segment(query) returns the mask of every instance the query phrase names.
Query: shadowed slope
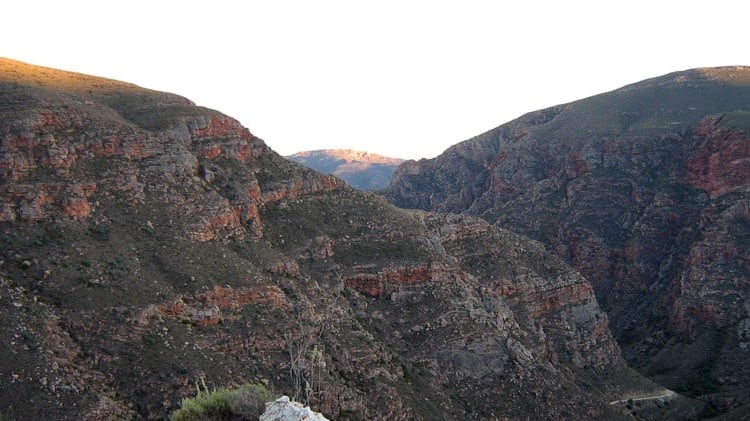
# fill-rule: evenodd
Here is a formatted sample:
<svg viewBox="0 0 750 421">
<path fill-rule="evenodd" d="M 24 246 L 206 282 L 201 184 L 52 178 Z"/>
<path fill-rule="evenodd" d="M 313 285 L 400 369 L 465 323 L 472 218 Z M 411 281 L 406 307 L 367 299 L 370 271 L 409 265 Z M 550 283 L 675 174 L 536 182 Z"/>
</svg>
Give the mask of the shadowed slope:
<svg viewBox="0 0 750 421">
<path fill-rule="evenodd" d="M 748 241 L 750 213 L 750 67 L 727 67 L 683 71 L 633 84 L 604 94 L 534 112 L 452 147 L 436 159 L 407 162 L 397 169 L 386 196 L 401 207 L 478 215 L 494 224 L 533 237 L 581 271 L 592 283 L 600 303 L 610 316 L 612 327 L 628 361 L 647 374 L 680 392 L 707 398 L 719 413 L 749 404 L 750 372 L 747 335 L 750 264 Z"/>
</svg>

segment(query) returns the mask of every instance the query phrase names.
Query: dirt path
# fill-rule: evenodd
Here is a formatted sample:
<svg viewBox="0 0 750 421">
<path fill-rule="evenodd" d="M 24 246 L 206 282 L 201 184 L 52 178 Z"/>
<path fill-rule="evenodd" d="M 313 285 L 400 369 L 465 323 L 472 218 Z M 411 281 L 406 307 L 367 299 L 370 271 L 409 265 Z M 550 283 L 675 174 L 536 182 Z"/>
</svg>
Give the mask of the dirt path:
<svg viewBox="0 0 750 421">
<path fill-rule="evenodd" d="M 616 400 L 609 403 L 611 405 L 626 404 L 624 403 L 633 402 L 650 400 L 663 399 L 668 400 L 673 398 L 678 395 L 674 391 L 666 390 L 662 393 L 657 395 L 653 395 L 636 397 L 620 400 Z"/>
</svg>

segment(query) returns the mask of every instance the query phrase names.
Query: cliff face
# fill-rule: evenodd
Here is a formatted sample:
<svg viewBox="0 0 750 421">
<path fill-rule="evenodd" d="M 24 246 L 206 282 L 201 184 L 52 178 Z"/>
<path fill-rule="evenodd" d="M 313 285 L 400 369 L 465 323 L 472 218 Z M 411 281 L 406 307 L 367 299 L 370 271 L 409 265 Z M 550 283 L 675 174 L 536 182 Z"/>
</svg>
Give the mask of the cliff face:
<svg viewBox="0 0 750 421">
<path fill-rule="evenodd" d="M 458 419 L 622 417 L 610 401 L 659 389 L 626 367 L 587 280 L 535 243 L 471 217 L 443 216 L 397 209 L 377 196 L 353 190 L 334 177 L 318 174 L 279 157 L 236 121 L 217 112 L 195 106 L 183 98 L 113 81 L 0 60 L 0 331 L 8 343 L 0 349 L 0 413 L 10 418 L 99 419 L 163 418 L 202 381 L 210 388 L 252 382 L 306 401 L 332 419 Z"/>
<path fill-rule="evenodd" d="M 458 144 L 433 160 L 409 161 L 397 169 L 386 196 L 401 207 L 478 215 L 498 226 L 530 236 L 581 271 L 591 283 L 629 363 L 668 386 L 695 396 L 704 396 L 723 412 L 749 404 L 750 367 L 747 356 L 747 311 L 750 287 L 748 203 L 750 186 L 750 67 L 733 67 L 680 72 L 634 84 L 612 92 L 529 114 L 477 137 Z"/>
<path fill-rule="evenodd" d="M 387 187 L 396 168 L 404 159 L 392 158 L 366 152 L 343 149 L 326 150 L 304 151 L 287 157 L 287 158 L 320 172 L 334 175 L 341 178 L 355 188 L 363 190 L 378 190 Z"/>
</svg>

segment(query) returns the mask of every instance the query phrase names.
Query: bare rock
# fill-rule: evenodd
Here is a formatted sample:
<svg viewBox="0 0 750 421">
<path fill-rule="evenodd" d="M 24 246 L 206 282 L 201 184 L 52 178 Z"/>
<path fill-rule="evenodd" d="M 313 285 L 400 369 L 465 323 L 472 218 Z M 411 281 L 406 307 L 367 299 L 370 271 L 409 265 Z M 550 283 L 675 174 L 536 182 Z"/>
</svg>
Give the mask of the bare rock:
<svg viewBox="0 0 750 421">
<path fill-rule="evenodd" d="M 266 408 L 264 413 L 260 416 L 259 421 L 329 421 L 322 414 L 312 411 L 309 407 L 305 407 L 300 403 L 292 401 L 286 396 L 282 396 L 275 401 L 266 403 Z"/>
</svg>

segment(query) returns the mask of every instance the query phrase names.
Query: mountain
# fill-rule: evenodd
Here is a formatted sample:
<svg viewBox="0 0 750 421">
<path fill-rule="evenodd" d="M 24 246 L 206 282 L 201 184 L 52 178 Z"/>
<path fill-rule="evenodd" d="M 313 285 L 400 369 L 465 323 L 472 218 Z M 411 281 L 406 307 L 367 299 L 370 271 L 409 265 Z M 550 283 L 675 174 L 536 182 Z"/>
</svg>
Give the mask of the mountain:
<svg viewBox="0 0 750 421">
<path fill-rule="evenodd" d="M 163 419 L 196 391 L 250 383 L 305 401 L 331 419 L 352 420 L 556 419 L 571 418 L 630 419 L 634 410 L 642 417 L 679 419 L 704 410 L 703 403 L 672 394 L 626 367 L 587 279 L 535 242 L 474 217 L 401 210 L 372 193 L 355 190 L 333 176 L 320 174 L 279 156 L 236 120 L 172 94 L 148 90 L 130 84 L 0 59 L 0 331 L 5 342 L 0 351 L 0 413 L 3 419 Z M 630 398 L 651 398 L 635 406 Z"/>
<path fill-rule="evenodd" d="M 603 94 L 534 112 L 451 147 L 435 159 L 406 162 L 397 169 L 385 196 L 401 207 L 479 216 L 493 224 L 533 238 L 581 272 L 592 284 L 598 300 L 610 317 L 610 325 L 628 363 L 658 382 L 681 393 L 705 400 L 716 414 L 747 414 L 750 410 L 750 67 L 723 67 L 682 71 L 640 82 Z"/>
<path fill-rule="evenodd" d="M 354 187 L 361 190 L 378 190 L 388 186 L 395 168 L 405 160 L 401 159 L 385 157 L 380 155 L 346 149 L 330 149 L 326 150 L 304 151 L 286 157 L 322 173 L 335 175 L 341 178 Z"/>
</svg>

